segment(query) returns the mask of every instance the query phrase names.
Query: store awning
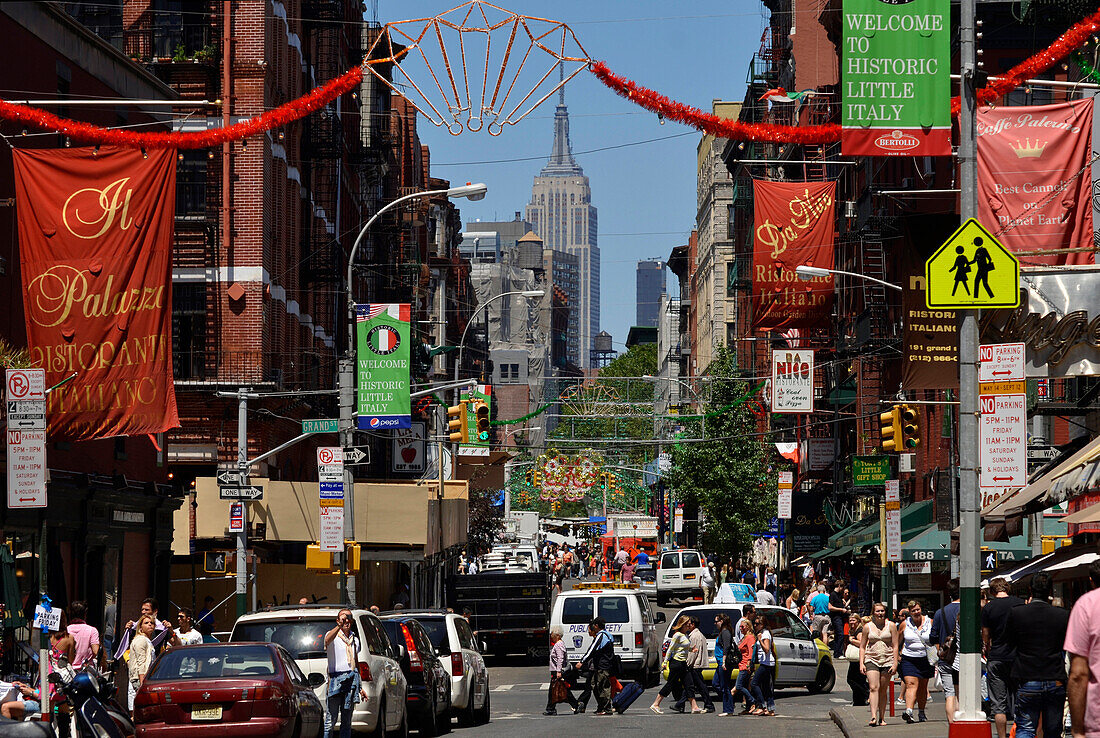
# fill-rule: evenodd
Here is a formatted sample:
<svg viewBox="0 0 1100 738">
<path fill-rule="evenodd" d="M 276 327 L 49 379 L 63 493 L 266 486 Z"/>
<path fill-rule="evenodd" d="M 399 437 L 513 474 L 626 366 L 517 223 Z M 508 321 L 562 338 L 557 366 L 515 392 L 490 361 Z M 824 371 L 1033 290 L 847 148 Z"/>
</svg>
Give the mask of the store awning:
<svg viewBox="0 0 1100 738">
<path fill-rule="evenodd" d="M 1079 554 L 1072 558 L 1052 565 L 1043 569 L 1044 571 L 1051 572 L 1068 570 L 1087 565 L 1100 558 L 1100 554 L 1092 552 L 1088 552 Z"/>
<path fill-rule="evenodd" d="M 827 548 L 811 554 L 807 557 L 812 560 L 818 560 L 832 555 L 835 551 L 835 549 Z"/>
<path fill-rule="evenodd" d="M 1093 439 L 1070 457 L 1050 471 L 1019 490 L 1004 497 L 980 513 L 983 519 L 1003 519 L 1007 517 L 1027 514 L 1040 511 L 1060 502 L 1075 494 L 1080 485 L 1090 480 L 1097 459 L 1100 459 L 1100 436 Z M 1082 480 L 1086 467 L 1090 474 Z"/>
<path fill-rule="evenodd" d="M 1067 524 L 1090 523 L 1100 521 L 1100 503 L 1096 504 L 1061 518 L 1061 521 Z"/>
<path fill-rule="evenodd" d="M 906 506 L 901 512 L 901 532 L 903 541 L 926 529 L 932 522 L 933 500 L 926 500 Z M 879 543 L 880 536 L 878 515 L 861 528 L 840 539 L 838 543 L 842 545 L 850 545 L 855 551 Z"/>
<path fill-rule="evenodd" d="M 950 560 L 950 555 L 951 540 L 950 531 L 942 531 L 935 525 L 931 525 L 907 541 L 903 539 L 901 561 L 939 561 Z"/>
</svg>

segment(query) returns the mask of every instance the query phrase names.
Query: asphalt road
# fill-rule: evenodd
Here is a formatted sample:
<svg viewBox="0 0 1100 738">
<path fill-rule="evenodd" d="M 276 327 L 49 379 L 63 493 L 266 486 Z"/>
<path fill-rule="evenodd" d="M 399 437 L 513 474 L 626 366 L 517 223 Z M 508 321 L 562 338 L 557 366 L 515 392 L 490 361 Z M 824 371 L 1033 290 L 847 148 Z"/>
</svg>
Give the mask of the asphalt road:
<svg viewBox="0 0 1100 738">
<path fill-rule="evenodd" d="M 701 734 L 714 734 L 718 731 L 766 733 L 769 738 L 806 738 L 810 736 L 842 736 L 828 715 L 829 709 L 851 702 L 851 695 L 841 673 L 832 694 L 810 695 L 805 689 L 789 689 L 776 691 L 776 717 L 719 717 L 715 714 L 685 715 L 670 713 L 655 715 L 647 710 L 658 688 L 649 688 L 625 714 L 612 717 L 597 717 L 592 714 L 594 702 L 589 704 L 589 712 L 574 716 L 567 705 L 558 705 L 558 716 L 544 716 L 548 684 L 548 669 L 544 663 L 535 664 L 525 656 L 495 658 L 489 661 L 492 702 L 492 719 L 488 725 L 464 730 L 456 727 L 454 735 L 500 736 L 532 738 L 544 736 L 620 733 L 642 730 L 651 732 L 659 730 L 662 738 L 685 736 L 696 738 Z M 660 609 L 670 621 L 680 609 L 679 605 Z"/>
</svg>

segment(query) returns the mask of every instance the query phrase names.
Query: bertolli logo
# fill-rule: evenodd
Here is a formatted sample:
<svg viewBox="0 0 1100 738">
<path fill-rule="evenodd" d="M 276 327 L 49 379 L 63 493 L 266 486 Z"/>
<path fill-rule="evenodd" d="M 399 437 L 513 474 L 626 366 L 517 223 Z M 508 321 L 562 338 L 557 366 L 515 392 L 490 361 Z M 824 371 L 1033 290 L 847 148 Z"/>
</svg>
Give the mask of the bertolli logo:
<svg viewBox="0 0 1100 738">
<path fill-rule="evenodd" d="M 900 130 L 894 130 L 887 135 L 881 136 L 875 140 L 875 145 L 881 149 L 892 151 L 905 151 L 919 146 L 920 142 L 917 138 Z"/>
</svg>

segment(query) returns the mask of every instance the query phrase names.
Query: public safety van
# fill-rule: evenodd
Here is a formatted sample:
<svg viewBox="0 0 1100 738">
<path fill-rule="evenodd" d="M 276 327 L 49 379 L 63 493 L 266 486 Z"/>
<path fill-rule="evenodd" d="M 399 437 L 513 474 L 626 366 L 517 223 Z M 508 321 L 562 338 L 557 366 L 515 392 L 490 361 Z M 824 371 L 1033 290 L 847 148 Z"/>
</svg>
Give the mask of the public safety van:
<svg viewBox="0 0 1100 738">
<path fill-rule="evenodd" d="M 592 642 L 587 630 L 590 622 L 597 617 L 604 618 L 607 633 L 613 638 L 616 653 L 621 659 L 624 678 L 633 679 L 645 686 L 655 685 L 659 681 L 660 653 L 660 638 L 656 625 L 666 621 L 664 613 L 654 611 L 646 595 L 633 583 L 592 582 L 577 584 L 573 590 L 563 592 L 554 600 L 550 621 L 550 628 L 561 627 L 569 663 L 575 663 L 584 656 Z"/>
</svg>

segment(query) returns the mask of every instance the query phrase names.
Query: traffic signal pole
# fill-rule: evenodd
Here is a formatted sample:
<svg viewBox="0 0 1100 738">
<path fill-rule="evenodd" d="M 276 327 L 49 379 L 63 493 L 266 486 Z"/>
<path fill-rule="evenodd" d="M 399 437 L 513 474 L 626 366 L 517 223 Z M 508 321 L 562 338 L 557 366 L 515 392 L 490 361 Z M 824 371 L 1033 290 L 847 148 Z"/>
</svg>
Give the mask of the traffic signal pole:
<svg viewBox="0 0 1100 738">
<path fill-rule="evenodd" d="M 959 559 L 961 608 L 959 615 L 959 709 L 950 730 L 952 738 L 971 735 L 989 735 L 989 726 L 981 709 L 981 652 L 979 618 L 980 596 L 980 532 L 979 525 L 977 381 L 978 325 L 977 310 L 960 310 L 959 343 L 959 485 L 960 541 Z M 959 117 L 960 223 L 976 216 L 977 196 L 976 149 L 976 70 L 975 28 L 976 0 L 960 0 L 960 88 L 961 108 Z"/>
<path fill-rule="evenodd" d="M 247 602 L 247 568 L 246 564 L 247 550 L 248 500 L 238 500 L 243 506 L 244 513 L 242 530 L 236 533 L 236 602 L 237 618 L 241 617 L 248 611 Z M 238 440 L 237 467 L 240 486 L 248 486 L 249 470 L 247 446 L 248 410 L 248 395 L 251 388 L 241 387 L 237 391 L 238 407 Z"/>
</svg>

